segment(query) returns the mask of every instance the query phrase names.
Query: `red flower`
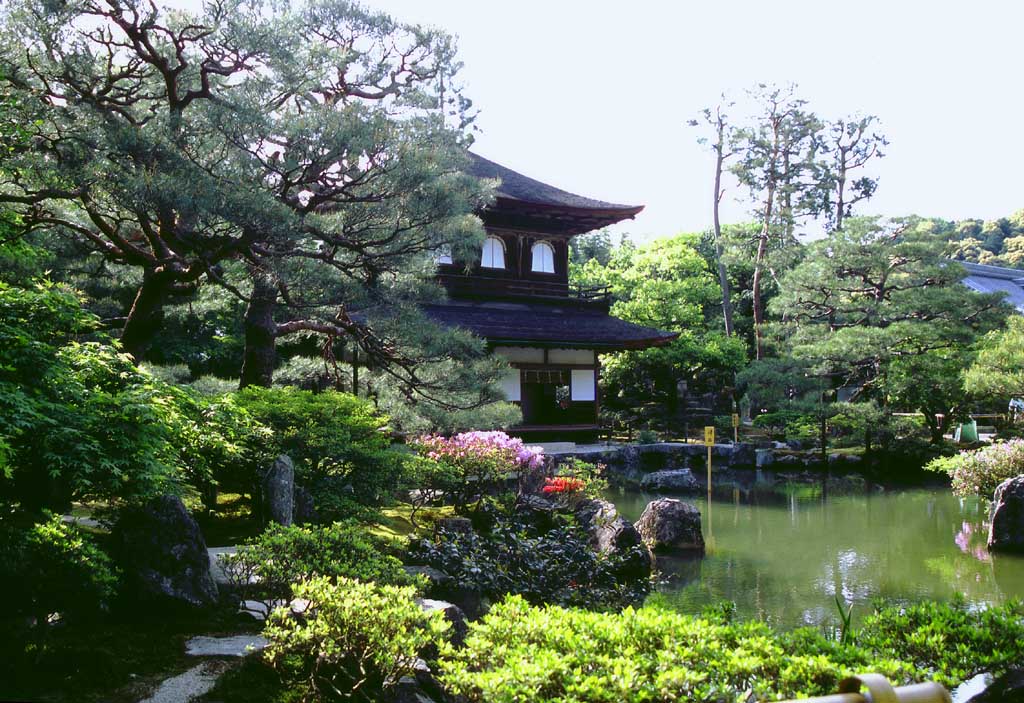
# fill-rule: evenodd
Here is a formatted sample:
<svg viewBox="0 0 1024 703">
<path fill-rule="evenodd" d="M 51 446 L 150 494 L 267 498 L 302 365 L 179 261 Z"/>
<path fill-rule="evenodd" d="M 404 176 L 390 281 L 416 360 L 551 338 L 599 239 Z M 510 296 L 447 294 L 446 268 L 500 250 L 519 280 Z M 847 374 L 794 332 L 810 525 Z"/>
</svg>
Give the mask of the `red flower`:
<svg viewBox="0 0 1024 703">
<path fill-rule="evenodd" d="M 559 476 L 545 479 L 545 485 L 541 491 L 546 494 L 556 494 L 573 493 L 581 491 L 585 486 L 585 482 L 581 479 L 570 477 Z"/>
</svg>

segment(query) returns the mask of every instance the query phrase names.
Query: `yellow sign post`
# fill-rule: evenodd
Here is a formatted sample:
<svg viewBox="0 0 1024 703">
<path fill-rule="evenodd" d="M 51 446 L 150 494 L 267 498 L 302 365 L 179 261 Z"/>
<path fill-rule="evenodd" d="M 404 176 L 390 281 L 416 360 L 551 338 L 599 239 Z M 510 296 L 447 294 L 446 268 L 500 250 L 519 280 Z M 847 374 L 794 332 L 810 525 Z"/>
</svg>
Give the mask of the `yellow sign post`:
<svg viewBox="0 0 1024 703">
<path fill-rule="evenodd" d="M 712 450 L 715 443 L 715 430 L 714 426 L 705 426 L 704 431 L 704 440 L 707 447 L 707 471 L 708 493 L 709 503 L 710 505 L 711 491 Z"/>
<path fill-rule="evenodd" d="M 740 424 L 740 417 L 738 413 L 732 413 L 732 424 L 734 431 L 734 442 L 738 444 L 738 428 Z"/>
</svg>

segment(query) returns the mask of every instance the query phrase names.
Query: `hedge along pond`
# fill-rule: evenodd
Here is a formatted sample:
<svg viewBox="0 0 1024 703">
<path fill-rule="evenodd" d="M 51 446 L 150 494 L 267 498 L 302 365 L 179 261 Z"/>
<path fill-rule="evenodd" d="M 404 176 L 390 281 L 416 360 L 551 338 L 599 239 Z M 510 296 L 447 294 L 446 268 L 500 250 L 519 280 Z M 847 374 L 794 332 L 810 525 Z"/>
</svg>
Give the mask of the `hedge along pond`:
<svg viewBox="0 0 1024 703">
<path fill-rule="evenodd" d="M 999 604 L 1011 599 L 1024 599 L 1024 557 L 989 553 L 986 548 L 988 503 L 977 499 L 958 499 L 946 488 L 902 490 L 879 492 L 848 488 L 841 494 L 824 489 L 820 483 L 716 487 L 709 511 L 706 497 L 684 498 L 699 507 L 708 551 L 704 558 L 660 557 L 659 567 L 668 577 L 650 598 L 683 613 L 698 613 L 704 607 L 724 600 L 736 603 L 738 617 L 763 619 L 783 629 L 803 625 L 828 626 L 838 621 L 836 593 L 847 606 L 852 602 L 854 619 L 868 612 L 873 598 L 913 601 L 928 599 L 946 601 L 962 593 L 971 604 Z M 608 496 L 628 519 L 637 520 L 648 501 L 661 494 L 612 489 Z"/>
</svg>

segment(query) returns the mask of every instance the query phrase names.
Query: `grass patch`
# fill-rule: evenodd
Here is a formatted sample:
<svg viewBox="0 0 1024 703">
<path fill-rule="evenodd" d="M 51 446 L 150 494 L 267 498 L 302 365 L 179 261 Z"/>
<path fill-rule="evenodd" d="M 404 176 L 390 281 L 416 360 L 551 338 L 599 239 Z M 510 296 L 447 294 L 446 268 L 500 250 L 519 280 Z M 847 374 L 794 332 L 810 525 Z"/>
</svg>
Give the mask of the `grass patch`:
<svg viewBox="0 0 1024 703">
<path fill-rule="evenodd" d="M 196 511 L 194 515 L 209 547 L 230 546 L 240 544 L 249 538 L 257 536 L 261 531 L 253 512 L 251 499 L 244 494 L 230 493 L 223 493 L 218 495 L 217 507 L 213 510 L 205 511 Z"/>
<path fill-rule="evenodd" d="M 432 529 L 434 523 L 439 520 L 454 515 L 454 506 L 428 507 L 419 509 L 416 513 L 416 525 L 411 521 L 412 506 L 404 503 L 379 510 L 381 517 L 375 522 L 367 525 L 368 532 L 378 537 L 391 538 L 405 538 L 417 532 Z"/>
</svg>

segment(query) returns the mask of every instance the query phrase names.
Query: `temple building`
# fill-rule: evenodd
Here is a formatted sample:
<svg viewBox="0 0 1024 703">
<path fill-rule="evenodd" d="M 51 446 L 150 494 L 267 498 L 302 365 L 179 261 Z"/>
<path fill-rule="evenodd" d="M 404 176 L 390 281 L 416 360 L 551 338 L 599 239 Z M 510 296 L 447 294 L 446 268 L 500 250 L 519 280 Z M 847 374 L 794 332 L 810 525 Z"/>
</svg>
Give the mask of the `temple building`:
<svg viewBox="0 0 1024 703">
<path fill-rule="evenodd" d="M 487 233 L 478 258 L 473 262 L 454 261 L 448 255 L 439 256 L 439 279 L 448 291 L 448 302 L 426 307 L 427 314 L 442 324 L 464 328 L 486 339 L 491 350 L 507 359 L 513 369 L 502 382 L 507 398 L 521 406 L 524 421 L 514 432 L 535 439 L 584 439 L 594 436 L 599 428 L 599 354 L 664 345 L 679 335 L 633 324 L 609 315 L 610 297 L 607 289 L 577 288 L 568 283 L 570 238 L 636 216 L 644 207 L 614 204 L 572 194 L 523 175 L 472 153 L 470 172 L 477 177 L 500 180 L 494 203 L 480 213 Z"/>
</svg>

